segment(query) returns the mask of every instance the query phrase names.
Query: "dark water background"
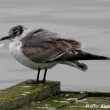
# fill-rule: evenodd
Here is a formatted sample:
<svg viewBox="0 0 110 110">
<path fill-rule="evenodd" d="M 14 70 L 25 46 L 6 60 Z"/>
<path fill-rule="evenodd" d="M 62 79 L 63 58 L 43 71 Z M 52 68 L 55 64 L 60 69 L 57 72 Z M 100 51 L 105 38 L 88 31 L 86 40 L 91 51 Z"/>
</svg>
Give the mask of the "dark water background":
<svg viewBox="0 0 110 110">
<path fill-rule="evenodd" d="M 89 52 L 92 52 L 96 54 L 102 54 L 100 55 L 110 56 L 110 0 L 0 0 L 0 35 L 1 37 L 5 35 L 7 35 L 8 30 L 13 26 L 20 24 L 30 28 L 38 28 L 42 27 L 52 31 L 60 34 L 66 38 L 71 38 L 79 40 L 84 43 L 86 47 L 85 50 Z M 47 78 L 49 80 L 54 80 L 61 81 L 62 86 L 62 90 L 73 90 L 78 91 L 76 90 L 89 91 L 101 91 L 110 92 L 110 61 L 82 61 L 84 62 L 89 66 L 89 70 L 87 72 L 83 72 L 81 71 L 68 66 L 62 65 L 58 65 L 52 69 L 48 71 Z M 35 79 L 36 75 L 36 71 L 23 66 L 13 59 L 8 50 L 8 42 L 4 42 L 6 45 L 2 48 L 0 48 L 0 89 L 3 89 L 10 86 L 25 80 L 28 79 Z"/>
</svg>

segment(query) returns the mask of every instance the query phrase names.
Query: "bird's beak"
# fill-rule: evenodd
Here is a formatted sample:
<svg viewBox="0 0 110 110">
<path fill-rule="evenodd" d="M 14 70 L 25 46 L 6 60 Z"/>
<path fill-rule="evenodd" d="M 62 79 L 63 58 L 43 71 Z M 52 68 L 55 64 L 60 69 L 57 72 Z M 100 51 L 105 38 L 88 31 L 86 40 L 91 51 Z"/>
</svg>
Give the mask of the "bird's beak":
<svg viewBox="0 0 110 110">
<path fill-rule="evenodd" d="M 11 36 L 7 36 L 0 38 L 0 41 L 7 40 L 11 38 Z"/>
</svg>

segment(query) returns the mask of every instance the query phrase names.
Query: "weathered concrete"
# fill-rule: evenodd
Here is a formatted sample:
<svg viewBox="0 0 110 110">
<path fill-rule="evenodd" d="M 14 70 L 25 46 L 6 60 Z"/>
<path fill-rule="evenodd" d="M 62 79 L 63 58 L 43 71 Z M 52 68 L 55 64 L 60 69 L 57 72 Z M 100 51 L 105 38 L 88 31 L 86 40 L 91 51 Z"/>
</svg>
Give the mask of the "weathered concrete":
<svg viewBox="0 0 110 110">
<path fill-rule="evenodd" d="M 43 84 L 39 83 L 41 84 L 30 84 L 28 83 L 32 81 L 30 80 L 31 81 L 26 81 L 11 87 L 4 90 L 0 92 L 0 110 L 15 110 L 15 109 L 20 107 L 24 105 L 25 104 L 27 104 L 36 100 L 37 101 L 39 101 L 47 98 L 59 93 L 60 91 L 60 82 L 50 81 L 46 82 L 48 83 Z"/>
<path fill-rule="evenodd" d="M 54 96 L 42 101 L 34 101 L 29 104 L 26 105 L 20 109 L 16 109 L 19 110 L 110 110 L 110 94 L 104 93 L 96 93 L 80 92 L 60 92 L 58 95 Z"/>
<path fill-rule="evenodd" d="M 2 91 L 0 94 L 0 110 L 110 110 L 110 93 L 101 93 L 79 92 L 70 92 L 66 91 L 64 92 L 60 91 L 60 82 L 58 82 L 50 81 L 44 84 L 28 84 L 26 83 L 27 81 L 24 82 L 19 84 L 11 87 Z M 29 80 L 28 82 L 30 82 Z"/>
</svg>

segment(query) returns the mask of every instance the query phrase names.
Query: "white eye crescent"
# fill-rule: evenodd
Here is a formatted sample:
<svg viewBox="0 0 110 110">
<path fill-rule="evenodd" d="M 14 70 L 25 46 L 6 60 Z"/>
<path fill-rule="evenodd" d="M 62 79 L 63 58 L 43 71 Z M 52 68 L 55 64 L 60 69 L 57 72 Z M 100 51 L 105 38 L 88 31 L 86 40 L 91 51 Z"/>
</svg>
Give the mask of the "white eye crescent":
<svg viewBox="0 0 110 110">
<path fill-rule="evenodd" d="M 19 34 L 19 30 L 16 30 L 15 33 L 18 34 Z"/>
</svg>

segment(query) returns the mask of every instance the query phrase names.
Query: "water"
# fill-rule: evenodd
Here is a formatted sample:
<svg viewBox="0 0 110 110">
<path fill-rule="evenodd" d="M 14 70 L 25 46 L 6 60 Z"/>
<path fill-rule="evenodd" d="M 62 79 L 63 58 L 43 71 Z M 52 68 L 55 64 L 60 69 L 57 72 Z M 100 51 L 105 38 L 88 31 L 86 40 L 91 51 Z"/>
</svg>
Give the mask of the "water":
<svg viewBox="0 0 110 110">
<path fill-rule="evenodd" d="M 20 24 L 25 25 L 23 26 L 34 28 L 38 28 L 42 27 L 52 31 L 60 34 L 64 37 L 67 38 L 71 38 L 79 40 L 84 43 L 86 47 L 85 50 L 89 52 L 92 52 L 96 54 L 102 54 L 100 55 L 110 56 L 110 1 L 108 0 L 70 0 L 72 1 L 66 0 L 21 0 L 23 1 L 17 0 L 0 0 L 0 35 L 1 37 L 7 35 L 8 30 L 13 26 Z M 56 80 L 61 81 L 62 86 L 62 90 L 74 90 L 91 91 L 110 92 L 110 62 L 108 61 L 82 61 L 84 62 L 88 65 L 89 69 L 86 73 L 81 71 L 65 65 L 58 65 L 52 69 L 48 71 L 47 78 L 49 80 Z M 23 66 L 13 59 L 8 50 L 8 43 L 9 42 L 5 41 L 5 46 L 2 48 L 0 48 L 0 88 L 1 90 L 5 88 L 25 80 L 28 79 L 35 79 L 37 71 L 29 69 L 28 68 Z M 42 71 L 41 76 L 42 78 L 43 73 Z"/>
</svg>

